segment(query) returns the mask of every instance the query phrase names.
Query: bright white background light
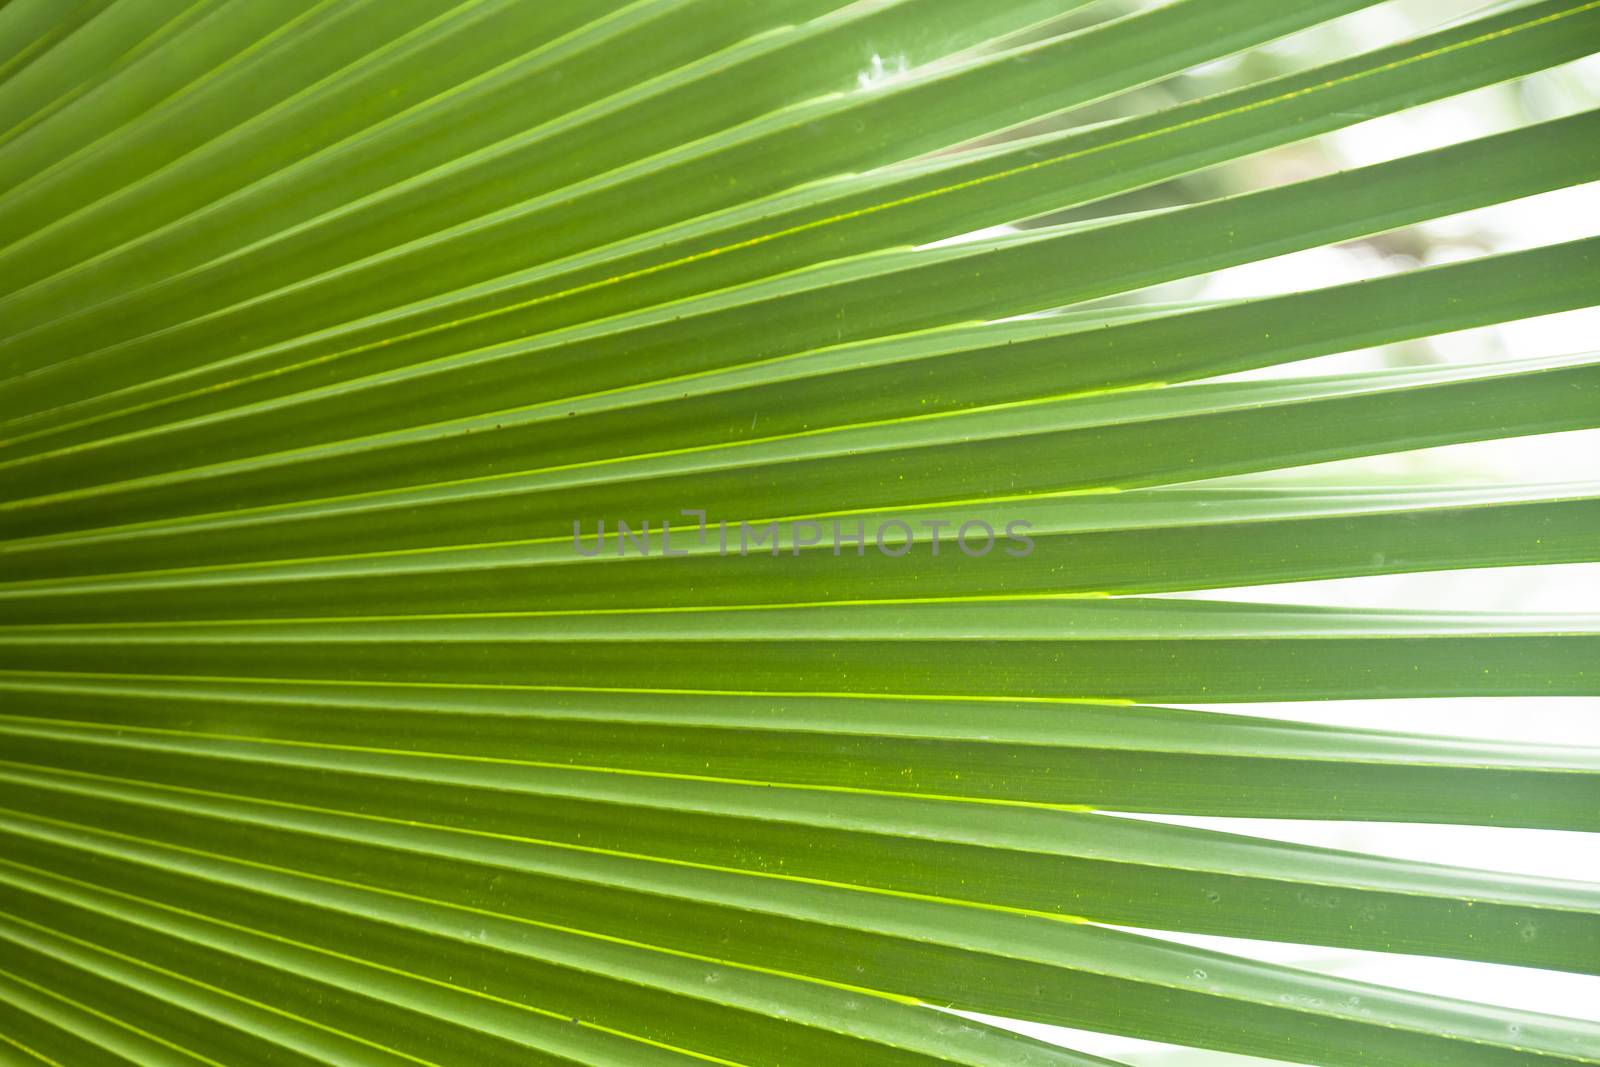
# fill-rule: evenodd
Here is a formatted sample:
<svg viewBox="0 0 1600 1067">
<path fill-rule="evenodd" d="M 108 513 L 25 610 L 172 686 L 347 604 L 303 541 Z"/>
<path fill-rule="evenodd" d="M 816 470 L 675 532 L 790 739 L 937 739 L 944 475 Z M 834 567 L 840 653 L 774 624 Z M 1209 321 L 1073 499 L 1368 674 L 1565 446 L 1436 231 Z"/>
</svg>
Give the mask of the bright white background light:
<svg viewBox="0 0 1600 1067">
<path fill-rule="evenodd" d="M 1406 235 L 1421 256 L 1393 254 L 1381 240 L 1316 249 L 1216 273 L 1203 282 L 1152 289 L 1149 299 L 1239 299 L 1335 285 L 1412 268 L 1600 235 L 1600 182 L 1426 223 Z M 1318 140 L 1319 161 L 1302 145 L 1234 165 L 1237 188 L 1259 187 L 1379 162 L 1600 105 L 1600 56 L 1530 78 L 1356 125 Z M 1516 829 L 1330 822 L 1159 817 L 1164 821 L 1419 860 L 1600 883 L 1600 842 L 1596 835 Z M 1584 613 L 1600 611 L 1600 565 L 1572 565 L 1404 575 L 1208 591 L 1196 597 L 1343 606 Z M 1600 1021 L 1600 978 L 1476 963 L 1186 935 L 1161 934 L 1175 940 L 1367 981 L 1513 1007 Z M 1537 698 L 1374 701 L 1226 706 L 1217 710 L 1343 725 L 1585 747 L 1600 747 L 1600 699 Z M 1256 476 L 1239 481 L 1287 481 L 1496 484 L 1600 481 L 1600 431 L 1583 431 L 1426 450 Z M 1600 307 L 1457 333 L 1420 342 L 1329 356 L 1233 377 L 1270 377 L 1581 353 L 1600 348 Z M 1473 4 L 1429 2 L 1389 2 L 1272 47 L 1305 66 L 1335 51 L 1352 55 L 1418 33 L 1472 11 Z M 1275 1062 L 1038 1025 L 991 1020 L 1071 1047 L 1148 1067 L 1220 1067 Z M 1201 75 L 1238 79 L 1230 59 L 1199 70 Z"/>
</svg>

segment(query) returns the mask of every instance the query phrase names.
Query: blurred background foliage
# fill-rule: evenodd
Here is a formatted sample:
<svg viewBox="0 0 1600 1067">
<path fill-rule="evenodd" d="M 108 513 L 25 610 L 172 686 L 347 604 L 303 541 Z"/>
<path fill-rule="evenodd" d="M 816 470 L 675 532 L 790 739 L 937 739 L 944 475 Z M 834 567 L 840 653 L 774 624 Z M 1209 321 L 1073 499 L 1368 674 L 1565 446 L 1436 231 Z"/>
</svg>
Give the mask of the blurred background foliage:
<svg viewBox="0 0 1600 1067">
<path fill-rule="evenodd" d="M 1025 226 L 1172 207 L 1292 182 L 1580 112 L 1600 104 L 1600 60 L 1590 59 L 1376 120 L 1071 211 L 1030 219 Z M 1154 301 L 1247 297 L 1332 284 L 1600 233 L 1600 187 L 1590 185 L 1224 272 L 1159 287 L 1130 298 Z M 1313 67 L 1331 55 L 1354 55 L 1515 4 L 1483 5 L 1462 0 L 1393 0 L 1147 87 L 1008 132 L 1018 137 L 1140 114 Z M 1527 330 L 1514 325 L 1390 345 L 1359 360 L 1340 355 L 1314 365 L 1332 370 L 1427 364 L 1508 356 Z M 1592 345 L 1600 315 L 1587 311 L 1548 317 L 1545 348 L 1577 350 Z M 1089 25 L 1160 5 L 1156 0 L 1107 0 L 1066 17 L 1038 35 Z"/>
</svg>

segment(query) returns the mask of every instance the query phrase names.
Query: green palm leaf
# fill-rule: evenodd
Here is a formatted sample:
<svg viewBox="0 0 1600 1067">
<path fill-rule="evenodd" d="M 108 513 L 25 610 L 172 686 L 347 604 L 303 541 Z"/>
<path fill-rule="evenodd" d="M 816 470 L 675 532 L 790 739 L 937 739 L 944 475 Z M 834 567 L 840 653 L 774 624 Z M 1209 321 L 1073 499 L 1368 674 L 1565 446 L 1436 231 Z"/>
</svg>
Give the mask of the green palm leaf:
<svg viewBox="0 0 1600 1067">
<path fill-rule="evenodd" d="M 8 0 L 0 10 L 0 1064 L 1109 1064 L 1017 1031 L 1036 1023 L 1305 1064 L 1600 1064 L 1600 1022 L 1435 996 L 1201 946 L 1191 934 L 1600 974 L 1600 892 L 1592 884 L 1328 848 L 1143 816 L 1362 821 L 1600 832 L 1600 749 L 1334 726 L 1169 705 L 1386 698 L 1600 695 L 1600 620 L 1593 616 L 1287 606 L 1161 595 L 1385 574 L 1600 561 L 1600 488 L 1594 482 L 1394 485 L 1238 477 L 1444 445 L 1600 427 L 1600 357 L 1535 350 L 1485 362 L 1329 374 L 1229 375 L 1600 304 L 1600 239 L 1586 236 L 1271 297 L 1143 300 L 1138 291 L 1600 179 L 1600 111 L 1582 111 L 1357 168 L 1176 203 L 1139 194 L 1250 156 L 1583 58 L 1600 47 L 1600 1 L 1503 4 L 1386 46 L 1186 96 L 1169 79 L 1372 6 L 1376 0 L 1173 0 L 1124 13 L 1090 0 L 466 0 Z"/>
</svg>

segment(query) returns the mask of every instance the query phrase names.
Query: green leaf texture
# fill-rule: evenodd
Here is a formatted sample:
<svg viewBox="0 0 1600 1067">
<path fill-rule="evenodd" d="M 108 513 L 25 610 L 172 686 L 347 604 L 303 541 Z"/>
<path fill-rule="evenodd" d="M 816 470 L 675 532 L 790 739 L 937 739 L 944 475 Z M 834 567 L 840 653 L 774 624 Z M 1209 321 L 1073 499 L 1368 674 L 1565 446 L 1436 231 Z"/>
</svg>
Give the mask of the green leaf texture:
<svg viewBox="0 0 1600 1067">
<path fill-rule="evenodd" d="M 1356 484 L 1239 477 L 1451 444 L 1600 427 L 1600 353 L 1528 351 L 1490 362 L 1331 374 L 1240 373 L 1600 304 L 1600 238 L 1581 238 L 1250 300 L 1145 301 L 1138 291 L 1600 179 L 1600 112 L 1579 112 L 1352 169 L 1153 208 L 1130 195 L 1379 117 L 1544 71 L 1600 51 L 1600 0 L 1503 3 L 1414 36 L 1204 95 L 1148 88 L 1374 6 L 1376 0 L 875 0 L 12 0 L 0 3 L 0 1065 L 1109 1065 L 961 1012 L 1311 1065 L 1600 1065 L 1600 1023 L 1413 992 L 1195 946 L 1189 933 L 1600 974 L 1600 888 L 1152 821 L 1142 815 L 1477 825 L 1600 834 L 1600 750 L 1294 722 L 1182 705 L 1351 699 L 1600 695 L 1600 616 L 1250 605 L 1207 590 L 1387 574 L 1600 561 L 1600 483 Z"/>
</svg>

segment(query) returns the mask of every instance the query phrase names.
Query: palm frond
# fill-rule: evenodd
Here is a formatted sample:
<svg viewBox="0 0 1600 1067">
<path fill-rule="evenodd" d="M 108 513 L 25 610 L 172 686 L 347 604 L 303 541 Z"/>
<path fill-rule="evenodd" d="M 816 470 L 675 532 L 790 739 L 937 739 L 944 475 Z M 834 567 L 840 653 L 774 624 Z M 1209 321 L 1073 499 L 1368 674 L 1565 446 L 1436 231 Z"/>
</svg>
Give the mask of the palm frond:
<svg viewBox="0 0 1600 1067">
<path fill-rule="evenodd" d="M 1141 301 L 1139 291 L 1600 179 L 1600 111 L 1580 111 L 1359 167 L 1176 204 L 1134 204 L 1131 193 L 1588 56 L 1600 45 L 1600 0 L 1502 4 L 1405 40 L 1199 96 L 1138 91 L 1373 6 L 1375 0 L 1173 0 L 1124 13 L 1090 0 L 471 0 L 9 0 L 0 30 L 0 1063 L 79 1064 L 1103 1065 L 1111 1062 L 956 1012 L 1310 1064 L 1600 1064 L 1600 1022 L 1456 1000 L 1200 948 L 1169 931 L 1600 974 L 1600 893 L 1595 886 L 1161 823 L 1144 815 L 1456 824 L 1600 833 L 1600 749 L 1319 725 L 1169 704 L 1600 694 L 1600 618 L 1583 615 L 1279 606 L 1162 595 L 1383 574 L 1600 561 L 1600 488 L 1594 483 L 1343 485 L 1236 477 L 1443 445 L 1600 427 L 1600 358 L 1533 350 L 1483 362 L 1323 374 L 1224 376 L 1600 304 L 1600 239 L 1588 236 L 1275 296 Z"/>
</svg>

